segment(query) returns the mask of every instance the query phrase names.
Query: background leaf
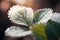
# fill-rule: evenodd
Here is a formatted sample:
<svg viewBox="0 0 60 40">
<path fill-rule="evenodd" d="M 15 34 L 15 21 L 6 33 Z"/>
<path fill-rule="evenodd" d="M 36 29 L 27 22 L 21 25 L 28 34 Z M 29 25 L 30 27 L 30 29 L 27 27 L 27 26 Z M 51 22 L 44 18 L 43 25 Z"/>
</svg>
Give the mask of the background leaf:
<svg viewBox="0 0 60 40">
<path fill-rule="evenodd" d="M 34 26 L 33 24 L 32 31 L 33 35 L 35 36 L 35 40 L 47 40 L 47 36 L 45 30 L 46 24 L 35 24 Z"/>
<path fill-rule="evenodd" d="M 46 32 L 49 40 L 60 40 L 60 14 L 58 13 L 54 13 L 52 17 L 47 23 Z"/>
<path fill-rule="evenodd" d="M 48 39 L 49 40 L 59 40 L 60 38 L 60 24 L 54 21 L 50 20 L 49 20 L 47 24 L 46 31 Z"/>
</svg>

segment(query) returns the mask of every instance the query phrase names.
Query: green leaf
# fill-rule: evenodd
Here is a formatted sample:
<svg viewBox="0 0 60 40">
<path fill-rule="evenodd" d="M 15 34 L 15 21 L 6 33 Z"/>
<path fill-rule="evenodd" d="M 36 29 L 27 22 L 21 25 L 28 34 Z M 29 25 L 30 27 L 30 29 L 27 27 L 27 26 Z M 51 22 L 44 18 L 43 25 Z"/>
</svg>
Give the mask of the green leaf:
<svg viewBox="0 0 60 40">
<path fill-rule="evenodd" d="M 36 14 L 34 16 L 33 23 L 37 23 L 35 22 L 39 23 L 42 22 L 46 22 L 50 19 L 52 12 L 52 10 L 50 9 L 41 9 L 35 12 Z"/>
<path fill-rule="evenodd" d="M 60 14 L 58 13 L 54 13 L 50 20 L 47 22 L 46 32 L 47 34 L 48 40 L 60 40 Z"/>
<path fill-rule="evenodd" d="M 60 38 L 60 24 L 54 21 L 50 20 L 49 20 L 47 24 L 46 31 L 48 39 L 49 40 L 59 40 Z"/>
<path fill-rule="evenodd" d="M 47 40 L 47 36 L 45 30 L 46 24 L 35 24 L 34 26 L 33 24 L 32 31 L 32 32 L 35 38 L 35 40 Z"/>
</svg>

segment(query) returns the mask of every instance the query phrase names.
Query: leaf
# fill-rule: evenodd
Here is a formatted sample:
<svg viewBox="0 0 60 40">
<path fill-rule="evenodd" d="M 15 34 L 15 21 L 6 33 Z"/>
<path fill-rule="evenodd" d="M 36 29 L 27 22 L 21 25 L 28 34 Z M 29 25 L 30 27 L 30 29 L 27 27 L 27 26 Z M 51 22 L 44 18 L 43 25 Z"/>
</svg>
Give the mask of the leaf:
<svg viewBox="0 0 60 40">
<path fill-rule="evenodd" d="M 28 7 L 21 6 L 17 5 L 16 5 L 12 7 L 11 7 L 7 14 L 8 14 L 9 19 L 13 22 L 17 24 L 22 25 L 28 26 L 28 27 L 32 25 L 33 17 L 34 17 L 33 13 L 33 9 Z"/>
<path fill-rule="evenodd" d="M 60 14 L 58 13 L 54 13 L 51 19 L 47 22 L 47 26 L 46 30 L 47 34 L 49 40 L 60 40 Z"/>
<path fill-rule="evenodd" d="M 51 18 L 51 20 L 56 22 L 59 23 L 60 23 L 60 13 L 56 13 L 52 14 L 53 16 Z"/>
<path fill-rule="evenodd" d="M 60 38 L 60 24 L 54 21 L 50 20 L 49 20 L 47 24 L 46 30 L 47 36 L 49 40 L 59 40 Z"/>
<path fill-rule="evenodd" d="M 17 26 L 12 26 L 8 28 L 5 30 L 5 36 L 16 37 L 23 37 L 31 34 L 31 31 L 29 30 L 27 30 L 21 27 Z"/>
<path fill-rule="evenodd" d="M 25 15 L 23 12 L 19 12 L 15 20 L 21 22 L 19 23 L 24 23 L 25 25 L 30 26 L 32 23 L 32 18 L 30 19 L 31 18 L 26 16 L 28 16 L 26 12 Z M 31 16 L 33 15 L 28 14 Z"/>
<path fill-rule="evenodd" d="M 37 40 L 47 40 L 47 36 L 45 30 L 46 24 L 35 24 L 34 26 L 33 24 L 32 31 L 32 32 L 34 36 L 36 39 Z"/>
<path fill-rule="evenodd" d="M 37 23 L 35 22 L 39 23 L 42 22 L 40 23 L 46 22 L 51 18 L 52 14 L 52 10 L 50 9 L 41 9 L 35 12 L 37 13 L 34 15 L 33 23 Z"/>
</svg>

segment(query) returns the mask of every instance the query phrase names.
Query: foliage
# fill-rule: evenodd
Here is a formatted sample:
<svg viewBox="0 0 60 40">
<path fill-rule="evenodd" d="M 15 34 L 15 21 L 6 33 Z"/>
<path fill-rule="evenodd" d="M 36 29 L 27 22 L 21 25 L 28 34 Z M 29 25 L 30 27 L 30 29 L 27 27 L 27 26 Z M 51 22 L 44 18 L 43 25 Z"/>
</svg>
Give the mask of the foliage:
<svg viewBox="0 0 60 40">
<path fill-rule="evenodd" d="M 47 36 L 45 31 L 46 25 L 47 24 L 37 24 L 33 25 L 32 31 L 35 38 L 35 40 L 47 40 Z"/>
<path fill-rule="evenodd" d="M 60 15 L 60 14 L 57 13 L 53 14 L 53 10 L 49 9 L 50 8 L 46 9 L 48 8 L 38 10 L 34 12 L 33 9 L 32 9 L 28 7 L 20 6 L 16 5 L 18 6 L 14 6 L 11 8 L 10 9 L 8 13 L 8 16 L 11 21 L 17 24 L 19 24 L 24 25 L 30 27 L 28 28 L 32 27 L 31 30 L 35 38 L 35 40 L 60 40 L 60 17 L 59 19 Z"/>
<path fill-rule="evenodd" d="M 36 26 L 35 24 L 34 27 L 32 28 L 33 35 L 35 36 L 36 40 L 60 40 L 60 20 L 57 20 L 57 19 L 60 19 L 59 17 L 60 17 L 60 14 L 58 15 L 58 13 L 57 14 L 55 13 L 55 14 L 53 14 L 52 18 L 48 20 L 48 22 L 46 23 L 46 25 L 44 26 L 44 23 L 40 24 Z M 40 29 L 44 28 L 44 31 Z M 43 36 L 45 32 L 45 36 Z M 43 26 L 41 26 L 43 24 Z M 46 39 L 43 38 L 46 38 Z M 41 34 L 41 33 L 43 33 Z M 37 31 L 36 31 L 37 30 Z M 43 37 L 42 36 L 43 36 Z M 45 37 L 46 36 L 46 37 Z"/>
</svg>

